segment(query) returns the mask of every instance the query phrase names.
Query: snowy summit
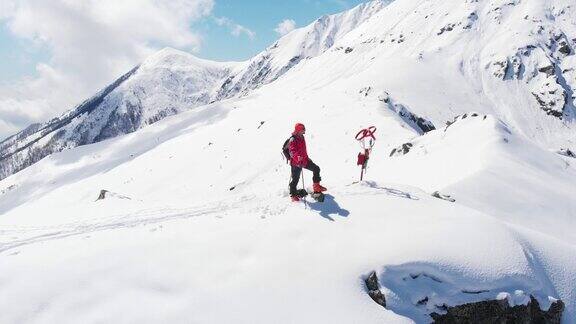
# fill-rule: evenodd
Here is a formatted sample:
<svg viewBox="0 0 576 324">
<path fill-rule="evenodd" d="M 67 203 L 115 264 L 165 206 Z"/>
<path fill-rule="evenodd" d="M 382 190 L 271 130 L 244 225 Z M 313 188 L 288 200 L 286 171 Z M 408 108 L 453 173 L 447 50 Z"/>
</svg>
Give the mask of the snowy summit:
<svg viewBox="0 0 576 324">
<path fill-rule="evenodd" d="M 575 323 L 576 315 L 576 6 L 572 0 L 473 0 L 397 0 L 392 2 L 375 0 L 335 15 L 322 17 L 305 27 L 293 30 L 247 62 L 211 62 L 172 48 L 163 49 L 60 117 L 27 128 L 0 143 L 0 323 L 460 323 Z M 293 134 L 296 122 L 304 124 L 307 154 L 321 169 L 324 202 L 317 201 L 310 195 L 292 203 L 288 186 L 292 170 L 282 155 L 282 144 Z M 357 153 L 367 153 L 355 137 L 362 129 L 375 130 L 361 182 Z M 304 170 L 297 187 L 313 193 L 312 173 Z"/>
</svg>

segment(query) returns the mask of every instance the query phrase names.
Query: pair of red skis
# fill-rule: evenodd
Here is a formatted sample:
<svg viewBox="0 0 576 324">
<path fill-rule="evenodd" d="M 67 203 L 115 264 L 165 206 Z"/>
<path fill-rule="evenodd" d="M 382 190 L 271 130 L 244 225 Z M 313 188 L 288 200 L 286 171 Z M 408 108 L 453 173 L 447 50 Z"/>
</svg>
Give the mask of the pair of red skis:
<svg viewBox="0 0 576 324">
<path fill-rule="evenodd" d="M 376 128 L 375 126 L 370 126 L 370 127 L 360 130 L 355 137 L 359 142 L 364 152 L 358 154 L 357 165 L 361 165 L 361 170 L 360 181 L 362 181 L 366 168 L 367 170 L 367 165 L 371 152 L 376 140 L 375 136 Z"/>
</svg>

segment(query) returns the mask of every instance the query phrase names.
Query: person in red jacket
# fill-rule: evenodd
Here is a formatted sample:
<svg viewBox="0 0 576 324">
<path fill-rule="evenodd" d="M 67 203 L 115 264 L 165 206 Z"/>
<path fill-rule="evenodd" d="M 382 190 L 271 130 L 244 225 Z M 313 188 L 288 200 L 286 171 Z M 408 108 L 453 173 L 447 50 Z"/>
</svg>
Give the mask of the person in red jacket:
<svg viewBox="0 0 576 324">
<path fill-rule="evenodd" d="M 326 191 L 326 188 L 320 185 L 321 178 L 320 173 L 320 169 L 308 156 L 304 137 L 305 131 L 305 126 L 298 122 L 296 125 L 288 146 L 290 155 L 291 175 L 291 180 L 289 186 L 292 201 L 299 201 L 300 197 L 298 196 L 296 187 L 297 187 L 301 173 L 303 168 L 307 169 L 313 172 L 313 189 L 315 193 Z"/>
</svg>

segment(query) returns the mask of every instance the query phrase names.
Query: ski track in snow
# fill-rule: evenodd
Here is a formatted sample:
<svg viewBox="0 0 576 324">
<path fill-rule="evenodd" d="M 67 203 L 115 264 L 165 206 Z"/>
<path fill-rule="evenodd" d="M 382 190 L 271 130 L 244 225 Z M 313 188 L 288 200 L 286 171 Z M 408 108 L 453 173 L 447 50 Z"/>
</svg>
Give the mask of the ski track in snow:
<svg viewBox="0 0 576 324">
<path fill-rule="evenodd" d="M 216 207 L 204 208 L 197 207 L 188 209 L 171 209 L 169 208 L 137 212 L 98 219 L 92 219 L 80 222 L 54 226 L 30 228 L 7 227 L 0 230 L 0 237 L 30 236 L 24 239 L 19 239 L 5 242 L 0 244 L 0 254 L 16 248 L 28 245 L 75 236 L 93 233 L 102 231 L 143 226 L 183 219 L 220 213 L 224 210 L 233 212 L 234 208 L 226 205 L 217 205 Z M 39 235 L 34 233 L 38 232 L 48 232 Z"/>
</svg>

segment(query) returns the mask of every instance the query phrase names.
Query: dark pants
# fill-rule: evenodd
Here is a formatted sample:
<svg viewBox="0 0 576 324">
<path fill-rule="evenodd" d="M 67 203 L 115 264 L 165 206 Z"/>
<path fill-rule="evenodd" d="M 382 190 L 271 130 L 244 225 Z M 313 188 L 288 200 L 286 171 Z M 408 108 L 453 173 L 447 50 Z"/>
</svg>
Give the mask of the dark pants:
<svg viewBox="0 0 576 324">
<path fill-rule="evenodd" d="M 297 187 L 300 177 L 302 171 L 302 167 L 295 166 L 291 166 L 291 180 L 289 186 L 290 191 L 290 195 L 296 195 L 297 191 L 296 187 Z M 320 169 L 312 160 L 308 160 L 307 164 L 304 168 L 313 172 L 313 182 L 315 183 L 321 181 L 320 173 Z"/>
</svg>

